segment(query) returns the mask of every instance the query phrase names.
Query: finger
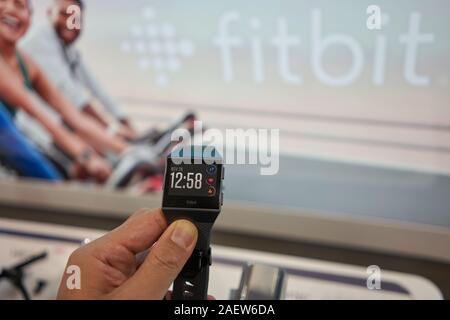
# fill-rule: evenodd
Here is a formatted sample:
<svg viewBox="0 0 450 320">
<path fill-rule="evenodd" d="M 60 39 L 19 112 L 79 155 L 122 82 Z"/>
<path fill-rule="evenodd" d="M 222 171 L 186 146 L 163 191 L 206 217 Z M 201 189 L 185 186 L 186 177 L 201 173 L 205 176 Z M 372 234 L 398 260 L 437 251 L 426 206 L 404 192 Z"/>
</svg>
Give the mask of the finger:
<svg viewBox="0 0 450 320">
<path fill-rule="evenodd" d="M 68 265 L 77 265 L 83 270 L 82 285 L 84 293 L 98 291 L 99 287 L 101 292 L 110 292 L 127 281 L 130 276 L 136 272 L 136 254 L 142 252 L 151 247 L 160 236 L 166 228 L 167 224 L 160 209 L 153 210 L 143 209 L 137 212 L 133 215 L 123 224 L 111 232 L 100 238 L 75 251 L 71 256 Z"/>
<path fill-rule="evenodd" d="M 172 293 L 173 295 L 172 291 L 168 291 L 164 297 L 164 300 L 172 300 Z"/>
<path fill-rule="evenodd" d="M 170 225 L 153 247 L 143 264 L 129 280 L 116 291 L 116 298 L 126 297 L 136 299 L 162 299 L 166 294 L 168 289 L 179 273 L 192 253 L 197 242 L 198 232 L 196 228 L 191 222 L 184 220 L 179 220 Z"/>
<path fill-rule="evenodd" d="M 151 249 L 151 248 L 141 252 L 135 256 L 136 263 L 136 267 L 139 268 L 143 263 L 147 257 Z"/>
<path fill-rule="evenodd" d="M 150 248 L 161 235 L 167 227 L 167 223 L 161 209 L 141 209 L 134 214 L 123 224 L 105 236 L 103 240 L 108 242 L 108 244 L 114 247 L 121 246 L 132 252 L 135 255 Z"/>
</svg>

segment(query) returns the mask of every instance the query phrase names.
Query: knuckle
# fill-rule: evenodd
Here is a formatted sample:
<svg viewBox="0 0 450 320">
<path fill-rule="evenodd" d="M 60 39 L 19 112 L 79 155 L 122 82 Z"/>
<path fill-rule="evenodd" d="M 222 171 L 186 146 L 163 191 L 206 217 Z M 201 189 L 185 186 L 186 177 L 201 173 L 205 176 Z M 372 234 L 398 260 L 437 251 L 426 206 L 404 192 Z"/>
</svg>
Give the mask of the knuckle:
<svg viewBox="0 0 450 320">
<path fill-rule="evenodd" d="M 131 216 L 134 217 L 135 217 L 150 213 L 151 211 L 151 209 L 147 208 L 142 208 L 138 210 Z"/>
<path fill-rule="evenodd" d="M 70 263 L 76 262 L 82 260 L 85 255 L 84 252 L 83 248 L 78 248 L 70 254 L 68 261 L 72 262 Z"/>
<path fill-rule="evenodd" d="M 167 227 L 167 222 L 162 214 L 156 214 L 154 217 L 154 223 L 157 224 L 160 230 L 165 230 Z"/>
<path fill-rule="evenodd" d="M 168 252 L 162 253 L 158 250 L 153 253 L 153 261 L 155 265 L 156 268 L 159 268 L 168 271 L 176 271 L 182 267 L 180 264 L 181 264 L 179 260 L 175 255 Z"/>
</svg>

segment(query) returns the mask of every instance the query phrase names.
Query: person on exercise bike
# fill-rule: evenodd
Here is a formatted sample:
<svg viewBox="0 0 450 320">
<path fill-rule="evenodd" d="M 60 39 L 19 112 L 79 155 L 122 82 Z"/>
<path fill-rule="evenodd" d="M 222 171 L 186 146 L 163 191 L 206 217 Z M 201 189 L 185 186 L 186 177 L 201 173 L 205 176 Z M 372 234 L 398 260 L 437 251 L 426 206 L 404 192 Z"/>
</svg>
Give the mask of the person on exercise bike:
<svg viewBox="0 0 450 320">
<path fill-rule="evenodd" d="M 103 158 L 102 153 L 111 152 L 117 154 L 124 153 L 129 147 L 127 143 L 120 139 L 109 136 L 96 122 L 80 113 L 76 108 L 72 106 L 49 80 L 37 64 L 27 55 L 17 48 L 17 44 L 29 28 L 32 14 L 32 10 L 28 0 L 0 0 L 0 124 L 3 124 L 0 132 L 2 136 L 0 148 L 3 158 L 13 155 L 9 162 L 12 166 L 17 165 L 17 158 L 22 159 L 30 166 L 34 164 L 45 163 L 46 169 L 34 176 L 51 180 L 57 180 L 61 178 L 52 164 L 41 156 L 36 157 L 37 152 L 33 147 L 15 127 L 11 120 L 15 117 L 17 110 L 22 109 L 38 121 L 52 136 L 56 144 L 69 156 L 74 160 L 76 167 L 80 168 L 99 181 L 105 181 L 111 173 L 111 165 Z M 37 102 L 32 93 L 36 94 L 62 116 L 65 123 L 71 130 L 47 115 Z M 14 143 L 14 151 L 10 149 Z"/>
<path fill-rule="evenodd" d="M 92 177 L 103 183 L 111 175 L 112 167 L 118 167 L 112 180 L 122 185 L 128 180 L 129 174 L 128 169 L 147 167 L 148 172 L 161 165 L 157 162 L 161 154 L 171 145 L 170 134 L 172 129 L 193 121 L 193 115 L 189 115 L 161 134 L 157 135 L 153 141 L 155 145 L 151 148 L 145 144 L 137 147 L 120 137 L 109 134 L 106 129 L 91 117 L 82 112 L 66 99 L 47 77 L 39 65 L 29 56 L 17 47 L 18 42 L 29 28 L 32 12 L 31 4 L 26 0 L 0 0 L 0 115 L 3 125 L 0 130 L 4 133 L 0 143 L 1 158 L 9 158 L 9 163 L 27 177 L 38 177 L 56 181 L 61 177 L 53 173 L 58 171 L 50 161 L 36 150 L 15 126 L 12 121 L 16 116 L 18 110 L 23 110 L 38 122 L 51 135 L 52 141 L 71 161 L 69 170 L 64 170 L 64 177 L 70 179 Z M 38 174 L 28 171 L 29 167 L 38 167 L 45 163 L 45 169 Z M 49 114 L 41 102 L 50 107 L 61 119 L 56 119 Z M 25 165 L 19 167 L 17 157 L 24 160 Z M 12 144 L 18 147 L 14 150 L 10 149 Z M 47 173 L 51 167 L 52 174 Z"/>
<path fill-rule="evenodd" d="M 162 131 L 155 129 L 151 129 L 144 132 L 137 132 L 129 118 L 114 99 L 100 84 L 96 79 L 92 71 L 84 61 L 81 52 L 77 49 L 76 44 L 81 35 L 83 28 L 85 8 L 83 0 L 52 0 L 47 11 L 49 21 L 38 27 L 21 43 L 21 48 L 33 58 L 62 94 L 85 115 L 94 120 L 112 136 L 117 136 L 132 144 L 155 144 L 167 131 Z M 18 122 L 19 126 L 32 138 L 41 133 L 38 129 L 33 132 L 27 129 L 33 126 L 33 121 L 19 113 Z M 72 18 L 69 10 L 70 6 L 77 6 L 79 10 L 79 27 L 68 28 L 68 20 Z M 176 127 L 191 120 L 191 123 L 186 125 L 192 127 L 195 116 L 192 112 L 184 115 L 182 119 L 174 123 Z"/>
<path fill-rule="evenodd" d="M 32 57 L 40 66 L 47 76 L 57 87 L 60 92 L 77 108 L 97 122 L 111 134 L 119 136 L 128 140 L 132 140 L 138 137 L 138 133 L 134 129 L 129 119 L 117 103 L 98 82 L 90 69 L 84 61 L 81 53 L 76 47 L 76 43 L 81 34 L 84 17 L 84 2 L 80 0 L 52 0 L 47 12 L 49 21 L 34 29 L 21 45 L 22 49 Z M 71 16 L 68 9 L 75 5 L 80 9 L 79 28 L 68 28 L 67 23 Z"/>
</svg>

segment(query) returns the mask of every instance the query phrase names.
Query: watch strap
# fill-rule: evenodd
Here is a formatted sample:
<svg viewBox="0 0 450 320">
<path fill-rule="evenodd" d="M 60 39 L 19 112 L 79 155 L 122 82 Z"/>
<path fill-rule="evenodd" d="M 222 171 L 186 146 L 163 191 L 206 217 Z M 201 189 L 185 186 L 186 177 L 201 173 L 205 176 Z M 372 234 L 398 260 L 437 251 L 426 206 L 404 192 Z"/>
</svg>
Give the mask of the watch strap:
<svg viewBox="0 0 450 320">
<path fill-rule="evenodd" d="M 174 300 L 203 300 L 207 299 L 209 276 L 209 268 L 211 264 L 211 259 L 210 236 L 213 223 L 201 222 L 197 222 L 193 221 L 198 230 L 198 237 L 195 249 L 176 279 L 173 284 L 173 292 L 172 296 Z M 169 225 L 175 221 L 183 218 L 180 212 L 169 210 L 163 210 Z"/>
<path fill-rule="evenodd" d="M 206 300 L 208 295 L 209 272 L 209 268 L 211 264 L 211 250 L 209 247 L 207 251 L 195 249 L 193 253 L 178 276 L 175 280 L 173 286 L 173 300 Z"/>
</svg>

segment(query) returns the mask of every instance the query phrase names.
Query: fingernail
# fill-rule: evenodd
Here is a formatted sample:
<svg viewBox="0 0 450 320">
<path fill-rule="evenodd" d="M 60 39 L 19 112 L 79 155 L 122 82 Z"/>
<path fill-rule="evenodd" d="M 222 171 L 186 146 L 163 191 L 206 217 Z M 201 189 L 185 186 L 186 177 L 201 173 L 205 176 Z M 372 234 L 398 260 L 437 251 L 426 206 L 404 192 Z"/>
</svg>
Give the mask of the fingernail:
<svg viewBox="0 0 450 320">
<path fill-rule="evenodd" d="M 180 220 L 180 221 L 175 222 L 175 227 L 173 231 L 171 236 L 171 240 L 180 247 L 184 249 L 186 249 L 191 246 L 196 237 L 197 232 L 196 228 L 193 224 L 188 221 L 184 220 Z"/>
</svg>

